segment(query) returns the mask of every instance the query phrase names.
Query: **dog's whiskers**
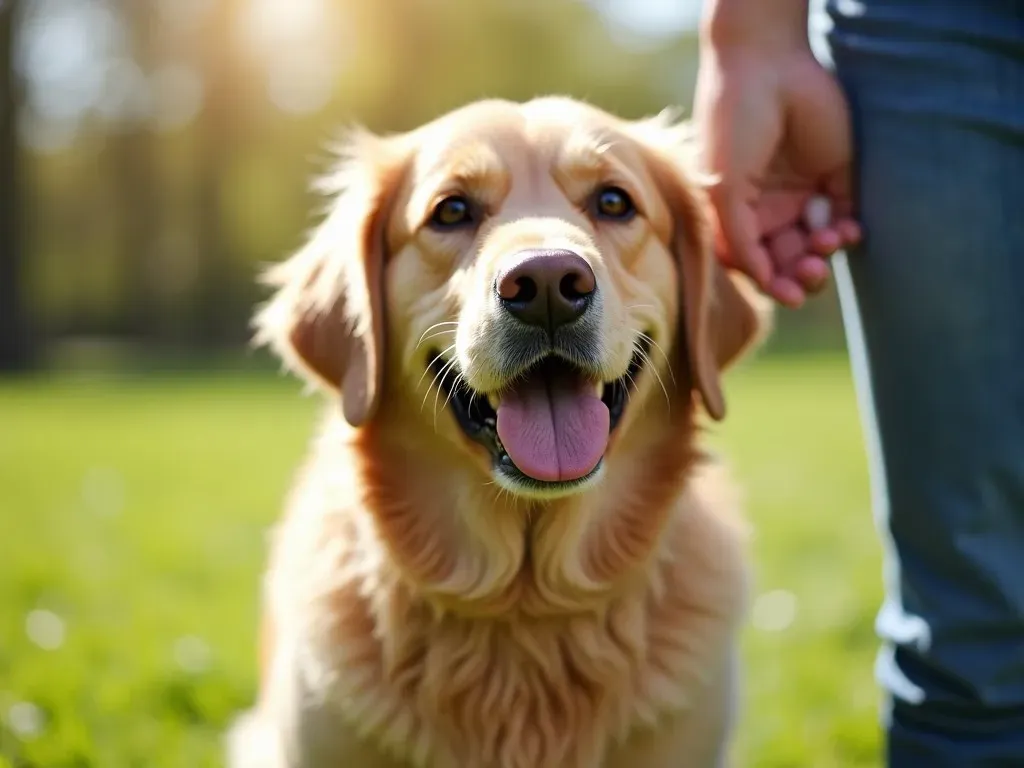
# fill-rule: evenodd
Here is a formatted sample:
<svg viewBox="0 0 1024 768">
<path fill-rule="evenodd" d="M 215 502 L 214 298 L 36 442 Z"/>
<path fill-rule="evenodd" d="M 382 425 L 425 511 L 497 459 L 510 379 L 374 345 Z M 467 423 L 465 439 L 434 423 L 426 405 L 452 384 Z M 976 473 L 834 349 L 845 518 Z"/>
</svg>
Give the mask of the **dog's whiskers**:
<svg viewBox="0 0 1024 768">
<path fill-rule="evenodd" d="M 628 372 L 624 375 L 629 385 L 626 387 L 625 396 L 626 402 L 631 405 L 633 396 L 637 386 L 635 376 Z M 643 400 L 640 405 L 641 413 L 644 413 L 645 402 Z"/>
<path fill-rule="evenodd" d="M 456 326 L 459 324 L 455 321 L 443 321 L 434 324 L 425 329 L 421 335 L 414 348 L 418 348 L 423 342 L 429 338 L 433 338 L 444 333 L 455 333 L 457 329 L 445 329 L 446 326 Z M 438 333 L 427 336 L 436 329 L 443 329 L 438 331 Z"/>
<path fill-rule="evenodd" d="M 457 371 L 455 380 L 452 386 L 449 390 L 445 401 L 442 407 L 442 410 L 447 407 L 455 390 L 464 380 L 463 374 L 459 371 Z M 436 429 L 436 421 L 437 415 L 435 409 L 434 418 L 435 431 Z"/>
<path fill-rule="evenodd" d="M 652 348 L 657 350 L 665 361 L 668 372 L 672 382 L 674 385 L 676 383 L 672 366 L 667 354 L 661 346 L 649 335 L 643 332 L 639 333 L 640 338 L 646 341 Z M 650 361 L 650 357 L 646 358 Z"/>
<path fill-rule="evenodd" d="M 442 370 L 437 372 L 429 383 L 422 399 L 420 409 L 421 412 L 433 386 L 437 383 L 439 377 L 444 371 L 444 367 Z M 439 354 L 439 358 L 455 349 L 456 345 L 452 344 Z M 432 368 L 426 367 L 417 383 L 417 390 L 426 374 Z M 451 364 L 451 360 L 444 365 L 446 367 Z"/>
<path fill-rule="evenodd" d="M 414 349 L 419 348 L 423 342 L 436 338 L 451 334 L 457 333 L 457 329 L 441 329 L 423 338 L 419 341 Z"/>
<path fill-rule="evenodd" d="M 638 343 L 634 343 L 634 349 L 635 353 L 644 363 L 650 369 L 662 392 L 667 406 L 671 409 L 671 400 L 663 380 L 648 352 Z M 652 343 L 654 342 L 645 334 L 640 334 L 645 338 Z M 632 375 L 629 380 L 633 381 Z"/>
<path fill-rule="evenodd" d="M 422 373 L 420 378 L 417 383 L 416 388 L 418 389 L 428 371 L 432 370 L 428 364 Z M 442 358 L 446 354 L 453 351 L 456 345 L 454 343 L 439 353 L 438 356 Z M 429 384 L 428 386 L 428 394 L 429 392 Z"/>
<path fill-rule="evenodd" d="M 470 394 L 467 406 L 467 410 L 471 410 L 476 398 L 478 394 L 476 391 L 470 388 Z M 465 382 L 465 380 L 460 373 L 460 380 Z"/>
<path fill-rule="evenodd" d="M 453 370 L 456 363 L 456 358 L 452 357 L 442 368 L 440 372 L 440 380 L 435 390 L 435 397 L 433 407 L 433 426 L 436 432 L 437 426 L 438 399 L 448 374 Z"/>
<path fill-rule="evenodd" d="M 671 400 L 664 382 L 654 363 L 647 352 L 641 349 L 639 351 L 641 358 L 645 360 L 656 380 L 657 381 L 665 399 L 666 404 L 671 410 Z"/>
</svg>

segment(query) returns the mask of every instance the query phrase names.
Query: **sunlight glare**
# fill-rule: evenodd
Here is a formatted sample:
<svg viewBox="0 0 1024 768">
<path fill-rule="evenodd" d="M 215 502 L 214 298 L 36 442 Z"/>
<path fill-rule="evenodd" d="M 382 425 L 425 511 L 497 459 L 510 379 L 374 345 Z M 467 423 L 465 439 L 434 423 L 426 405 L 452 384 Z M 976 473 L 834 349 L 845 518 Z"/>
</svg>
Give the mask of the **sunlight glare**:
<svg viewBox="0 0 1024 768">
<path fill-rule="evenodd" d="M 249 8 L 243 22 L 246 44 L 267 70 L 267 95 L 271 102 L 282 111 L 301 114 L 315 112 L 328 103 L 340 62 L 339 55 L 344 46 L 337 43 L 341 37 L 334 15 L 325 0 L 249 0 Z"/>
<path fill-rule="evenodd" d="M 249 0 L 249 11 L 246 17 L 246 33 L 250 43 L 260 51 L 265 51 L 281 45 L 296 44 L 308 42 L 325 21 L 326 13 L 325 0 Z"/>
</svg>

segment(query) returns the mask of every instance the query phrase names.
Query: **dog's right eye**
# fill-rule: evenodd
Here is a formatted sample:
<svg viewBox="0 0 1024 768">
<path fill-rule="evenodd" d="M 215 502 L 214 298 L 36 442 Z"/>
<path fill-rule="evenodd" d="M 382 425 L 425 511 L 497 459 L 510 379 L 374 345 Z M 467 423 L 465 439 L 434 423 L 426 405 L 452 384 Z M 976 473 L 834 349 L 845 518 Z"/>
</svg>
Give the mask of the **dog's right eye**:
<svg viewBox="0 0 1024 768">
<path fill-rule="evenodd" d="M 471 206 L 468 200 L 464 196 L 454 195 L 443 199 L 435 207 L 432 213 L 430 221 L 431 225 L 439 229 L 449 229 L 472 223 Z"/>
</svg>

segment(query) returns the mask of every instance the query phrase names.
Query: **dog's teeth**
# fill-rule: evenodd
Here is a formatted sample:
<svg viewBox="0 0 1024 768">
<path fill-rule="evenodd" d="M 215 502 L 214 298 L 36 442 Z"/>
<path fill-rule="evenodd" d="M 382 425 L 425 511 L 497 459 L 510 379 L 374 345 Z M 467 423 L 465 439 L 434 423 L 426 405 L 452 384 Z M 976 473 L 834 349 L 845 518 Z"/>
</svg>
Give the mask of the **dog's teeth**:
<svg viewBox="0 0 1024 768">
<path fill-rule="evenodd" d="M 596 397 L 600 398 L 603 396 L 605 385 L 604 383 L 599 381 L 593 385 L 593 391 Z"/>
<path fill-rule="evenodd" d="M 492 408 L 496 412 L 500 404 L 500 395 L 497 393 L 487 393 L 487 399 Z"/>
</svg>

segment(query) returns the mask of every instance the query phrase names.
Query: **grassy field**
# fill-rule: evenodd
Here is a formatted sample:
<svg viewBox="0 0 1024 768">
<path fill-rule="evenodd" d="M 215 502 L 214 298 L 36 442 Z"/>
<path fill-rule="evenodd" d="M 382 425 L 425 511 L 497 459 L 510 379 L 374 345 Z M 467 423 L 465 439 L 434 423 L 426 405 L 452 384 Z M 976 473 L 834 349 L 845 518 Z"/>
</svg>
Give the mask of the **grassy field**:
<svg viewBox="0 0 1024 768">
<path fill-rule="evenodd" d="M 253 637 L 265 526 L 273 519 L 312 425 L 316 401 L 299 397 L 297 384 L 285 378 L 235 375 L 125 379 L 94 376 L 0 384 L 0 768 L 195 768 L 220 765 L 220 732 L 233 713 L 251 701 L 255 686 Z M 872 680 L 874 610 L 880 598 L 879 552 L 869 510 L 867 478 L 852 388 L 844 358 L 820 357 L 758 360 L 730 379 L 730 420 L 714 436 L 746 485 L 754 531 L 759 590 L 745 640 L 747 687 L 738 766 L 756 768 L 856 768 L 878 765 L 877 693 Z"/>
</svg>

